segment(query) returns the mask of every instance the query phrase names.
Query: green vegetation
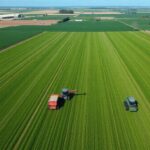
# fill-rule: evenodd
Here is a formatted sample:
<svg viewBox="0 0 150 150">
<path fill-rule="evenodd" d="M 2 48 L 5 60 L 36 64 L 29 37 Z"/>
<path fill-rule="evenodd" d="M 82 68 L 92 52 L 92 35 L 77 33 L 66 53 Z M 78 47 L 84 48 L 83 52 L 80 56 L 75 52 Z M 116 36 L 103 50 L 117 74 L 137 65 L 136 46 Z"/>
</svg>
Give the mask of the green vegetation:
<svg viewBox="0 0 150 150">
<path fill-rule="evenodd" d="M 44 31 L 42 27 L 40 28 L 39 26 L 39 28 L 27 26 L 26 27 L 24 26 L 20 26 L 16 27 L 2 28 L 0 28 L 0 50 L 12 45 L 17 43 L 23 40 L 28 39 L 28 38 L 40 33 Z"/>
<path fill-rule="evenodd" d="M 1 28 L 0 31 L 0 49 L 3 49 L 9 46 L 17 43 L 28 38 L 45 31 L 55 31 L 60 32 L 58 31 L 76 32 L 82 32 L 87 31 L 85 32 L 100 31 L 133 31 L 134 29 L 128 26 L 118 22 L 112 21 L 104 21 L 98 22 L 94 21 L 80 22 L 76 22 L 72 21 L 72 22 L 59 23 L 59 24 L 48 26 L 22 26 L 5 28 Z"/>
<path fill-rule="evenodd" d="M 114 20 L 118 21 L 122 21 L 127 24 L 139 29 L 139 30 L 143 29 L 141 30 L 150 30 L 150 13 L 136 13 L 134 14 L 125 12 L 127 13 L 123 14 L 90 14 L 92 15 L 80 14 L 82 15 L 78 16 L 78 19 L 88 20 L 89 21 L 96 20 L 97 17 L 113 17 L 114 19 Z"/>
<path fill-rule="evenodd" d="M 141 29 L 144 30 L 150 30 L 150 18 L 148 19 L 126 19 L 122 20 L 123 22 L 128 24 L 132 26 L 141 30 Z"/>
<path fill-rule="evenodd" d="M 0 75 L 1 81 L 0 96 L 1 94 L 0 107 L 0 133 L 1 137 L 0 144 L 0 149 L 41 149 L 82 150 L 135 150 L 148 150 L 150 146 L 150 108 L 150 98 L 149 87 L 150 83 L 149 70 L 150 62 L 149 58 L 150 48 L 150 36 L 141 32 L 96 32 L 84 33 L 48 32 L 8 50 L 0 52 L 0 66 L 1 70 Z M 59 110 L 54 111 L 48 110 L 47 105 L 48 98 L 51 93 L 59 93 L 63 87 L 68 87 L 72 89 L 77 89 L 80 94 L 76 96 L 70 101 L 66 101 L 64 106 Z M 123 101 L 125 97 L 130 95 L 134 96 L 139 102 L 139 111 L 135 113 L 126 112 L 123 105 Z M 85 91 L 86 95 L 82 95 Z"/>
<path fill-rule="evenodd" d="M 74 14 L 74 11 L 73 10 L 65 9 L 60 9 L 59 12 L 61 14 Z"/>
<path fill-rule="evenodd" d="M 51 27 L 49 30 L 52 31 L 62 31 L 79 32 L 89 32 L 94 31 L 92 32 L 101 31 L 134 31 L 134 29 L 126 25 L 116 21 L 98 21 L 100 22 L 92 21 L 86 21 L 80 22 L 70 21 L 65 23 L 59 24 L 52 26 Z"/>
</svg>

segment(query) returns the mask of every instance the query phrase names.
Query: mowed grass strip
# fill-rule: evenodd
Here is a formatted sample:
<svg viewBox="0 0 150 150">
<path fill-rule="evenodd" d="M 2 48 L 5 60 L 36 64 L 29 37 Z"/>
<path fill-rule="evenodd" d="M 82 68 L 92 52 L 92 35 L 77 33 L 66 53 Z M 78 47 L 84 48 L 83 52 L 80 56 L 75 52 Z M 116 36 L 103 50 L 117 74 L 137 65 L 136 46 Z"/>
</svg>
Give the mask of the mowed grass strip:
<svg viewBox="0 0 150 150">
<path fill-rule="evenodd" d="M 45 48 L 44 50 L 39 48 L 39 50 L 37 46 L 37 49 L 42 52 L 41 55 L 36 56 L 35 54 L 35 59 L 32 58 L 29 62 L 28 58 L 26 63 L 21 67 L 19 66 L 18 68 L 16 67 L 14 67 L 14 71 L 15 70 L 17 69 L 18 72 L 14 72 L 10 70 L 9 72 L 10 74 L 8 79 L 7 74 L 6 72 L 6 76 L 2 76 L 4 77 L 0 79 L 5 79 L 4 80 L 6 82 L 1 82 L 5 84 L 1 84 L 2 98 L 3 99 L 13 98 L 12 97 L 11 93 L 17 94 L 16 93 L 17 91 L 18 93 L 17 95 L 19 96 L 19 92 L 16 90 L 20 90 L 20 86 L 23 86 L 24 88 L 23 82 L 22 84 L 18 84 L 23 80 L 21 79 L 25 79 L 24 81 L 29 83 L 31 81 L 26 79 L 29 77 L 32 77 L 33 79 L 33 75 L 38 75 L 36 73 L 41 65 L 44 65 L 41 63 L 44 63 L 45 59 L 49 60 L 49 62 L 50 62 L 54 61 L 54 57 L 55 58 L 60 54 L 55 52 L 57 51 L 51 51 L 52 56 L 48 57 L 47 53 L 49 53 L 49 48 L 51 44 L 50 42 Z M 1 106 L 4 108 L 10 105 L 7 105 L 7 101 L 6 100 L 1 102 Z M 14 84 L 18 85 L 14 91 L 10 89 L 13 88 Z M 9 58 L 11 58 L 11 55 L 7 58 L 9 64 Z M 5 68 L 2 63 L 1 69 L 2 68 Z M 19 63 L 15 66 L 19 65 L 20 61 Z M 32 69 L 32 73 L 31 75 L 31 71 Z M 38 62 L 39 60 L 40 62 L 40 63 Z M 35 73 L 35 74 L 33 73 L 34 71 Z M 27 86 L 29 85 L 27 84 L 26 84 Z M 4 106 L 3 104 L 4 101 Z M 3 114 L 2 115 L 4 118 Z M 32 46 L 34 46 L 33 44 Z M 60 48 L 59 50 L 61 50 Z M 9 85 L 8 84 L 9 81 Z M 9 88 L 7 87 L 9 86 Z M 29 51 L 30 53 L 30 50 Z M 18 78 L 19 77 L 21 78 Z M 15 102 L 16 104 L 16 101 Z"/>
<path fill-rule="evenodd" d="M 149 110 L 148 109 L 148 100 L 145 96 L 145 92 L 141 91 L 139 83 L 136 82 L 134 76 L 130 74 L 130 70 L 125 66 L 124 62 L 116 52 L 119 49 L 121 52 L 123 46 L 126 45 L 125 42 L 116 49 L 108 37 L 109 36 L 103 35 L 102 40 L 101 46 L 104 46 L 102 51 L 101 52 L 103 63 L 103 69 L 105 70 L 104 79 L 105 83 L 101 84 L 106 87 L 105 91 L 107 95 L 107 99 L 109 102 L 109 104 L 104 104 L 109 106 L 111 107 L 107 108 L 109 111 L 113 111 L 109 114 L 112 114 L 110 118 L 105 117 L 103 117 L 108 119 L 108 121 L 112 120 L 112 123 L 109 122 L 108 125 L 111 125 L 111 129 L 113 126 L 112 127 L 113 123 L 114 125 L 114 128 L 112 136 L 114 141 L 115 138 L 115 140 L 119 139 L 118 144 L 118 149 L 123 149 L 123 148 L 128 149 L 133 149 L 136 147 L 140 149 L 146 148 L 150 145 L 149 144 L 145 142 L 146 138 L 149 138 L 149 134 L 148 134 L 144 136 L 142 131 L 141 128 L 145 125 L 144 129 L 148 128 L 149 119 L 148 114 Z M 139 101 L 141 110 L 138 111 L 139 115 L 137 116 L 125 116 L 124 111 L 122 108 L 122 98 L 127 96 L 128 95 L 134 95 L 138 100 Z M 141 143 L 145 143 L 146 146 L 142 145 L 134 144 L 136 145 L 132 144 L 137 142 L 138 140 L 140 144 Z M 115 41 L 115 38 L 112 39 L 116 42 L 117 45 L 120 41 Z M 128 50 L 132 50 L 132 47 L 128 46 Z M 142 118 L 146 118 L 144 119 L 148 122 L 144 123 Z M 115 36 L 116 32 L 115 34 L 110 33 L 108 34 L 113 35 Z M 136 128 L 132 129 L 132 124 Z M 134 141 L 136 142 L 131 143 L 130 140 Z M 112 145 L 116 143 L 117 145 L 117 143 L 113 141 Z M 119 147 L 119 143 L 123 143 L 120 146 L 120 148 Z M 136 65 L 137 69 L 140 66 Z M 140 119 L 141 123 L 139 124 L 138 120 L 139 121 Z M 126 140 L 126 145 L 123 144 Z M 134 61 L 132 58 L 132 63 L 134 63 Z M 124 119 L 122 121 L 122 117 L 123 115 Z M 137 55 L 135 51 L 134 55 Z M 143 75 L 144 79 L 146 75 Z M 149 82 L 149 79 L 147 79 L 147 82 Z M 111 150 L 111 147 L 107 148 Z M 125 120 L 125 117 L 129 117 L 127 118 Z M 127 136 L 125 136 L 126 134 L 127 132 Z M 138 60 L 141 61 L 143 60 Z"/>
<path fill-rule="evenodd" d="M 134 34 L 131 32 L 127 32 L 129 33 L 122 33 L 124 34 L 116 33 L 115 35 L 109 34 L 109 36 L 112 42 L 116 48 L 118 53 L 120 56 L 124 61 L 124 62 L 134 77 L 134 78 L 138 83 L 139 84 L 141 89 L 145 94 L 145 95 L 149 101 L 150 97 L 150 91 L 149 93 L 150 85 L 150 72 L 149 68 L 150 64 L 150 36 L 147 35 L 140 32 L 135 32 Z M 118 41 L 117 45 L 116 42 L 116 41 Z M 127 44 L 122 44 L 125 43 Z M 131 48 L 126 48 L 129 47 Z M 135 54 L 136 52 L 136 56 Z"/>
<path fill-rule="evenodd" d="M 1 94 L 3 99 L 1 107 L 2 108 L 1 118 L 2 116 L 1 123 L 1 129 L 3 129 L 2 127 L 5 127 L 5 123 L 9 123 L 7 122 L 11 120 L 9 119 L 15 119 L 17 118 L 12 118 L 13 115 L 17 115 L 20 110 L 22 112 L 20 116 L 18 117 L 22 120 L 23 120 L 23 114 L 26 115 L 26 113 L 23 113 L 22 108 L 19 106 L 27 107 L 27 112 L 29 108 L 32 114 L 35 108 L 41 100 L 41 97 L 39 97 L 44 88 L 47 86 L 47 81 L 51 82 L 52 75 L 57 71 L 57 65 L 60 65 L 56 63 L 55 64 L 55 59 L 59 58 L 59 60 L 63 59 L 64 54 L 66 54 L 63 50 L 62 53 L 59 53 L 64 44 L 68 41 L 65 38 L 65 43 L 64 41 L 62 45 L 60 41 L 61 46 L 57 49 L 57 52 L 50 53 L 49 48 L 46 49 L 47 53 L 48 54 L 42 55 L 41 55 L 40 59 L 36 60 L 36 61 L 31 63 L 31 65 L 22 72 L 21 71 L 20 77 L 12 81 L 12 85 L 16 85 L 16 88 L 12 90 L 13 89 L 9 88 L 11 89 L 4 87 L 4 91 L 2 87 L 1 90 Z M 39 83 L 41 84 L 45 84 L 44 87 L 39 86 L 38 84 L 40 79 L 44 77 L 45 77 L 45 74 L 48 79 L 44 79 Z M 27 122 L 27 118 L 29 119 L 30 117 L 29 112 L 28 117 L 24 118 Z M 13 125 L 9 124 L 6 124 L 12 128 L 13 128 Z M 34 96 L 36 101 L 32 101 L 32 100 Z M 22 94 L 21 92 L 23 87 L 24 91 Z M 37 90 L 32 91 L 34 87 Z M 33 97 L 30 95 L 33 91 Z M 15 139 L 15 138 L 12 133 L 12 138 Z M 49 70 L 49 68 L 53 69 L 54 71 Z M 13 131 L 12 129 L 12 132 L 16 132 L 15 130 Z M 16 80 L 18 82 L 15 84 Z M 21 125 L 16 122 L 16 124 Z M 39 70 L 41 70 L 40 74 Z M 46 90 L 47 89 L 45 89 L 44 94 Z M 67 38 L 70 38 L 70 34 L 69 37 Z M 44 67 L 40 67 L 43 66 L 44 64 Z M 5 93 L 8 92 L 9 94 Z M 16 99 L 16 101 L 13 100 Z M 42 57 L 45 56 L 44 58 Z M 9 103 L 10 105 L 7 104 Z M 6 112 L 7 109 L 7 114 Z"/>
<path fill-rule="evenodd" d="M 150 111 L 149 96 L 148 91 L 149 87 L 148 85 L 150 81 L 148 77 L 149 73 L 148 67 L 149 63 L 149 36 L 140 32 L 120 32 L 98 33 L 91 32 L 87 33 L 45 33 L 36 39 L 27 42 L 1 54 L 2 59 L 0 64 L 4 71 L 1 75 L 3 83 L 0 92 L 1 96 L 0 135 L 1 133 L 0 149 L 62 149 L 66 150 L 81 149 L 79 150 L 90 149 L 116 150 L 124 149 L 135 150 L 148 149 L 150 146 L 149 142 L 150 138 L 149 128 L 150 120 L 149 115 Z M 47 108 L 47 102 L 49 94 L 54 93 L 59 93 L 63 87 L 67 87 L 78 90 L 79 95 L 75 96 L 71 101 L 67 101 L 61 109 L 56 111 L 49 111 Z M 133 95 L 139 102 L 139 111 L 136 113 L 125 112 L 123 104 L 123 99 L 129 95 Z M 11 64 L 9 60 L 13 57 L 17 59 Z M 22 47 L 24 50 L 24 55 L 20 55 Z M 8 68 L 3 65 L 7 64 Z M 142 42 L 137 42 L 142 40 Z"/>
</svg>

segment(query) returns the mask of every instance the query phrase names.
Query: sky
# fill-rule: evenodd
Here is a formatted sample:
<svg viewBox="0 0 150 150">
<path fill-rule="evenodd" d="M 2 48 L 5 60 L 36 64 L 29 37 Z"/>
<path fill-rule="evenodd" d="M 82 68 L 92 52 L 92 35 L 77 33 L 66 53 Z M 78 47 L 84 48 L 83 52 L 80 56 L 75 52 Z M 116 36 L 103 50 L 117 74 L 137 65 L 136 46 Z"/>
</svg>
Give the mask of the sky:
<svg viewBox="0 0 150 150">
<path fill-rule="evenodd" d="M 46 6 L 50 7 L 57 6 L 150 6 L 150 0 L 0 0 L 0 6 Z"/>
</svg>

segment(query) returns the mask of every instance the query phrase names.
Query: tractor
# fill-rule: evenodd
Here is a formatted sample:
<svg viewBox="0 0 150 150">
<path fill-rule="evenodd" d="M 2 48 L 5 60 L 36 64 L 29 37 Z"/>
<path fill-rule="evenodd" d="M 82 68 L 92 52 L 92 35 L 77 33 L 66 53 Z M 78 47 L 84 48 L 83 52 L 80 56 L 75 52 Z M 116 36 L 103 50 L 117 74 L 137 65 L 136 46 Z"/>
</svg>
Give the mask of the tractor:
<svg viewBox="0 0 150 150">
<path fill-rule="evenodd" d="M 137 112 L 138 110 L 138 103 L 133 96 L 130 96 L 126 98 L 124 102 L 125 109 L 128 111 L 133 112 Z"/>
<path fill-rule="evenodd" d="M 65 101 L 66 100 L 70 100 L 75 96 L 76 92 L 76 90 L 70 90 L 66 88 L 63 88 L 61 92 L 61 94 L 54 94 L 50 95 L 48 102 L 48 108 L 50 109 L 54 109 L 55 110 L 60 108 L 64 105 Z"/>
<path fill-rule="evenodd" d="M 76 93 L 76 90 L 70 90 L 66 88 L 63 88 L 61 92 L 61 97 L 65 100 L 71 100 Z"/>
</svg>

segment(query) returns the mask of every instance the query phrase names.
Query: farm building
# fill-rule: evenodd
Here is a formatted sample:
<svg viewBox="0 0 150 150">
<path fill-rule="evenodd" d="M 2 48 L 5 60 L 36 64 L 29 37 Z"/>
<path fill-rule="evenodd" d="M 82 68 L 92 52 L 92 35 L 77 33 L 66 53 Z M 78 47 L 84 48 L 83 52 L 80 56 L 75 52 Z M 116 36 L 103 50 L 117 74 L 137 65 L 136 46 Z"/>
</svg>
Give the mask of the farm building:
<svg viewBox="0 0 150 150">
<path fill-rule="evenodd" d="M 106 20 L 113 20 L 115 18 L 113 17 L 95 17 L 96 22 L 97 21 Z"/>
<path fill-rule="evenodd" d="M 78 22 L 82 22 L 84 20 L 80 19 L 77 19 L 74 21 Z"/>
<path fill-rule="evenodd" d="M 20 14 L 3 14 L 5 15 L 0 15 L 0 20 L 13 20 L 21 18 L 23 16 Z"/>
</svg>

